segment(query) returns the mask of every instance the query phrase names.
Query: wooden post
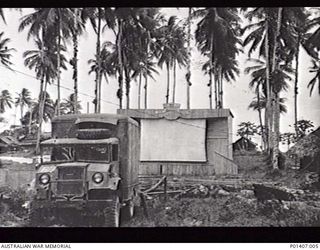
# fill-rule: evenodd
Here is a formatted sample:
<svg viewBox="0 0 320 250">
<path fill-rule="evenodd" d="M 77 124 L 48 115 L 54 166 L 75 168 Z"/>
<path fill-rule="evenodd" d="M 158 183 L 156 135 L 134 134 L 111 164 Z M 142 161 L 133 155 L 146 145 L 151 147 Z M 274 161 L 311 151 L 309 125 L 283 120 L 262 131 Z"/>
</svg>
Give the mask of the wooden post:
<svg viewBox="0 0 320 250">
<path fill-rule="evenodd" d="M 149 216 L 146 204 L 145 197 L 143 193 L 139 193 L 141 201 L 141 205 L 143 208 L 144 214 L 148 220 Z"/>
<path fill-rule="evenodd" d="M 164 182 L 164 200 L 167 201 L 167 177 L 165 177 Z"/>
</svg>

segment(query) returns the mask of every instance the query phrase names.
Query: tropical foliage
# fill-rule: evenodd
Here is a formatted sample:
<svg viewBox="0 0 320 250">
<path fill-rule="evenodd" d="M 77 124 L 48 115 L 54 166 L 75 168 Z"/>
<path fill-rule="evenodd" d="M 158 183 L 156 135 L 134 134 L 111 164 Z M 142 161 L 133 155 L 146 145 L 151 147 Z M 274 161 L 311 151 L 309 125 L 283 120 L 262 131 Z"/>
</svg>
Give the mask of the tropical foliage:
<svg viewBox="0 0 320 250">
<path fill-rule="evenodd" d="M 72 94 L 68 96 L 68 98 L 63 100 L 63 102 L 61 102 L 61 114 L 71 114 L 80 113 L 80 111 L 82 108 L 80 104 L 80 101 L 77 101 L 77 103 L 75 106 L 75 95 L 73 92 Z"/>
<path fill-rule="evenodd" d="M 191 41 L 194 36 L 197 49 L 205 59 L 201 64 L 203 73 L 209 77 L 209 108 L 224 109 L 224 82 L 236 82 L 238 75 L 243 73 L 249 75 L 248 87 L 256 95 L 248 106 L 259 113 L 259 124 L 256 128 L 261 135 L 265 150 L 272 156 L 274 168 L 278 166 L 280 131 L 280 113 L 286 112 L 284 92 L 294 90 L 294 116 L 296 137 L 302 134 L 297 118 L 298 86 L 310 88 L 310 96 L 317 87 L 320 95 L 320 8 L 287 7 L 221 8 L 208 7 L 202 8 L 188 8 L 187 19 L 181 19 L 175 16 L 167 16 L 158 8 L 123 8 L 97 7 L 95 8 L 35 8 L 20 19 L 19 31 L 27 30 L 27 40 L 34 40 L 34 48 L 23 53 L 25 66 L 34 71 L 40 84 L 39 99 L 35 102 L 31 102 L 31 94 L 25 87 L 13 101 L 10 93 L 3 90 L 0 97 L 0 113 L 4 112 L 14 104 L 20 108 L 22 120 L 39 125 L 38 138 L 40 138 L 42 120 L 48 121 L 55 115 L 77 113 L 81 110 L 78 86 L 79 40 L 89 27 L 93 29 L 95 42 L 95 53 L 87 65 L 89 74 L 95 73 L 95 80 L 92 86 L 95 90 L 94 102 L 96 114 L 102 112 L 101 101 L 105 98 L 102 89 L 102 84 L 111 83 L 110 79 L 117 79 L 118 90 L 114 94 L 119 100 L 119 108 L 131 108 L 132 104 L 130 99 L 133 80 L 137 82 L 138 109 L 141 108 L 142 91 L 144 90 L 144 108 L 148 108 L 148 89 L 151 79 L 155 80 L 155 74 L 166 74 L 166 90 L 165 103 L 176 102 L 177 90 L 177 76 L 179 71 L 185 71 L 187 91 L 187 108 L 190 109 L 191 63 Z M 299 56 L 304 49 L 310 57 L 313 65 L 309 70 L 313 75 L 307 86 L 300 86 L 299 69 Z M 13 67 L 11 59 L 14 49 L 9 47 L 10 41 L 2 31 L 0 37 L 0 64 L 8 68 Z M 61 70 L 66 69 L 69 64 L 72 71 L 73 89 L 66 99 L 61 98 Z M 49 101 L 47 84 L 57 84 L 57 102 Z M 242 69 L 239 64 L 239 54 L 245 54 L 248 58 L 246 68 Z M 5 9 L 0 9 L 0 17 L 6 25 Z M 68 58 L 67 49 L 69 45 L 73 54 Z M 106 30 L 114 34 L 105 39 Z M 29 111 L 24 113 L 27 106 Z"/>
<path fill-rule="evenodd" d="M 258 133 L 258 126 L 253 123 L 248 121 L 249 122 L 243 122 L 238 125 L 237 135 L 241 137 L 243 137 L 249 139 L 253 136 Z"/>
<path fill-rule="evenodd" d="M 4 113 L 6 110 L 6 108 L 11 108 L 12 106 L 13 101 L 10 93 L 8 90 L 3 90 L 1 91 L 0 100 L 0 113 Z"/>
<path fill-rule="evenodd" d="M 15 106 L 19 106 L 20 108 L 21 116 L 20 116 L 22 119 L 23 115 L 24 107 L 26 106 L 30 106 L 32 101 L 31 94 L 31 93 L 28 89 L 24 88 L 23 88 L 21 92 L 22 93 L 18 93 L 18 97 L 15 98 Z"/>
<path fill-rule="evenodd" d="M 9 68 L 10 69 L 11 64 L 12 66 L 12 61 L 11 63 L 10 59 L 12 55 L 11 53 L 16 50 L 12 48 L 8 48 L 8 44 L 10 41 L 10 39 L 8 38 L 4 38 L 4 32 L 1 32 L 0 35 L 0 63 L 5 66 Z"/>
</svg>

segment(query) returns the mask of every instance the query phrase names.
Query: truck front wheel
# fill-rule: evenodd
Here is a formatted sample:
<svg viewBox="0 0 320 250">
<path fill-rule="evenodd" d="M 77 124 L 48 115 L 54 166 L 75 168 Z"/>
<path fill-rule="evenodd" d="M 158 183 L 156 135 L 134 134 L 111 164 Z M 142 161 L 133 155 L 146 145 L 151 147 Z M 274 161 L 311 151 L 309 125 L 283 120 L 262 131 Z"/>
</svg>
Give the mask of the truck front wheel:
<svg viewBox="0 0 320 250">
<path fill-rule="evenodd" d="M 110 201 L 108 205 L 104 210 L 104 215 L 105 227 L 119 227 L 120 223 L 120 204 L 119 197 L 117 196 L 115 197 L 113 197 L 111 201 Z"/>
<path fill-rule="evenodd" d="M 134 216 L 134 202 L 131 200 L 129 200 L 126 205 L 127 206 L 124 206 L 121 210 L 121 221 L 126 221 L 130 219 Z"/>
</svg>

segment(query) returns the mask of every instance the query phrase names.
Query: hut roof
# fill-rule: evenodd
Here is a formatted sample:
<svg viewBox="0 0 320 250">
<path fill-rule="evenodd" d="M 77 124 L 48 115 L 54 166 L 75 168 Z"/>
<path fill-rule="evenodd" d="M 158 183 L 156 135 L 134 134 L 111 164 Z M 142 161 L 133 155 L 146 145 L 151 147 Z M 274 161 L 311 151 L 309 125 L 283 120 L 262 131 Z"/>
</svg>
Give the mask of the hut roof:
<svg viewBox="0 0 320 250">
<path fill-rule="evenodd" d="M 305 156 L 309 156 L 313 157 L 314 156 L 320 152 L 320 137 L 316 136 L 316 135 L 311 133 L 311 134 L 308 135 L 298 140 L 295 144 L 295 145 L 290 148 L 287 153 L 290 155 L 290 154 L 294 154 L 301 158 Z"/>
<path fill-rule="evenodd" d="M 244 137 L 242 137 L 237 140 L 237 141 L 233 143 L 233 149 L 235 150 L 240 149 L 251 150 L 255 150 L 256 148 L 256 144 L 249 139 Z"/>
<path fill-rule="evenodd" d="M 14 137 L 10 136 L 1 136 L 0 138 L 0 142 L 4 143 L 4 144 L 12 146 L 10 145 L 18 145 L 19 143 Z"/>
<path fill-rule="evenodd" d="M 319 137 L 320 139 L 320 125 L 317 129 L 310 133 L 311 134 Z"/>
</svg>

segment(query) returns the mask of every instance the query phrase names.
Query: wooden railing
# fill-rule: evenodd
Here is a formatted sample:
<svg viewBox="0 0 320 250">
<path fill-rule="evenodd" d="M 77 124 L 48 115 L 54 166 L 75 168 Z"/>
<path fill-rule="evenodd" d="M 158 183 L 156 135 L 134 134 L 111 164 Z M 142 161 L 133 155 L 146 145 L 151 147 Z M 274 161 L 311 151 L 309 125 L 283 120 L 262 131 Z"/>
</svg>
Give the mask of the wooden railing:
<svg viewBox="0 0 320 250">
<path fill-rule="evenodd" d="M 139 195 L 141 200 L 141 204 L 143 208 L 145 216 L 148 218 L 149 216 L 146 203 L 146 198 L 150 195 L 158 194 L 163 194 L 164 196 L 164 201 L 168 200 L 167 199 L 167 176 L 162 176 L 159 181 L 149 188 L 145 190 L 139 192 Z M 162 184 L 163 186 L 163 191 L 154 191 L 161 186 Z M 142 178 L 155 178 L 146 176 L 144 177 L 139 177 Z"/>
</svg>

